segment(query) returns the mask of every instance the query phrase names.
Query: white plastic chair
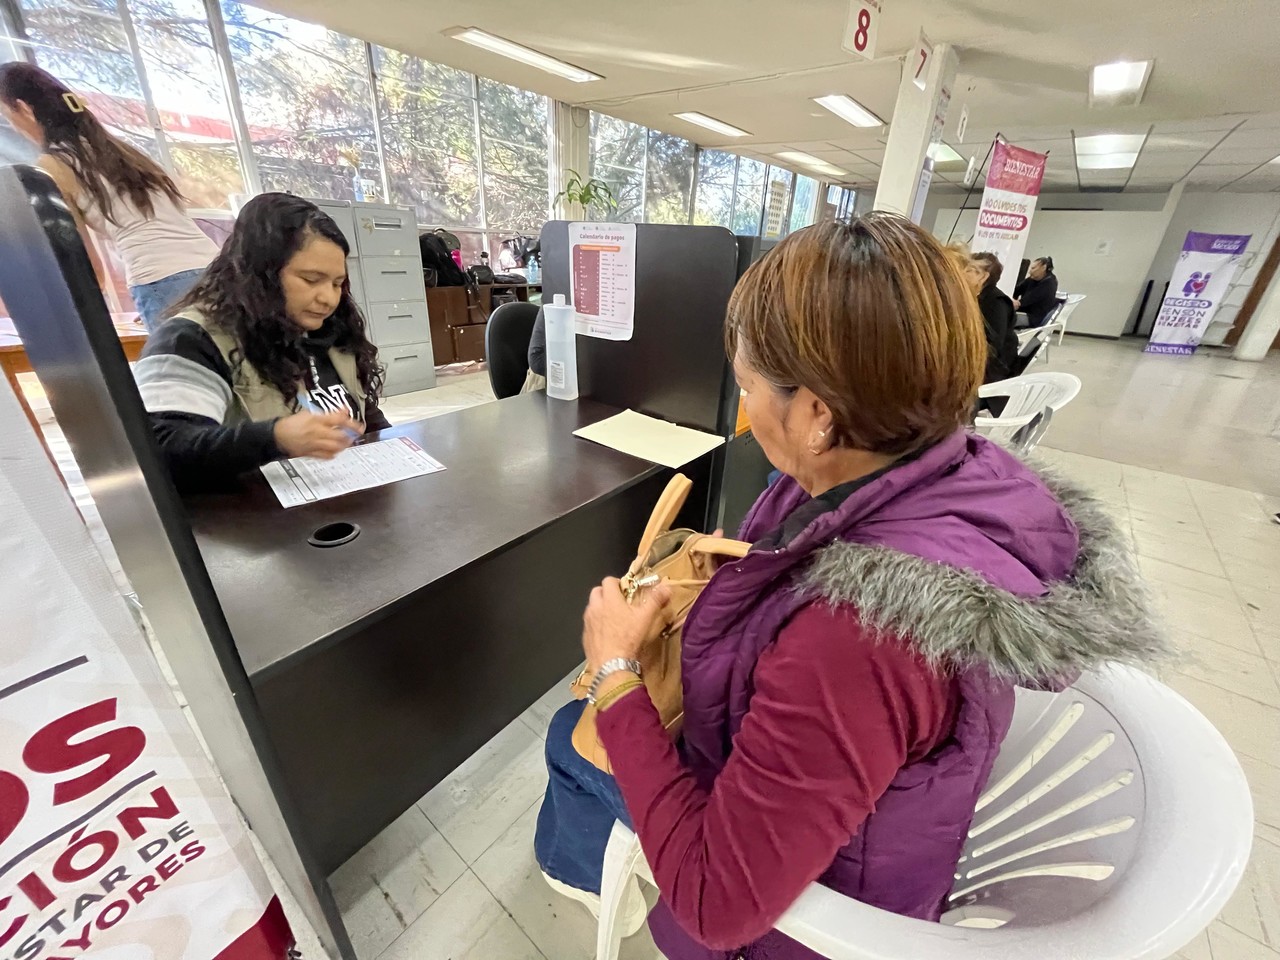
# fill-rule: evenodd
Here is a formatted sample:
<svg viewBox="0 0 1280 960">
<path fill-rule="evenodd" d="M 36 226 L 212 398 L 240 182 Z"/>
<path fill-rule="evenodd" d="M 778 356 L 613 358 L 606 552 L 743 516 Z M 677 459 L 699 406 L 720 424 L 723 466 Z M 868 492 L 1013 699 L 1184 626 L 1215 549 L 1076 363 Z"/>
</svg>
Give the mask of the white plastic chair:
<svg viewBox="0 0 1280 960">
<path fill-rule="evenodd" d="M 1029 453 L 1043 436 L 1052 413 L 1062 408 L 1078 394 L 1082 385 L 1080 379 L 1072 374 L 1057 372 L 1036 372 L 984 385 L 979 390 L 979 398 L 1008 397 L 1007 401 L 999 417 L 977 416 L 974 422 L 975 428 L 986 431 L 990 437 L 1012 445 L 1021 453 Z M 1051 411 L 1048 418 L 1044 415 L 1046 411 Z"/>
<path fill-rule="evenodd" d="M 1022 331 L 1018 336 L 1019 344 L 1018 362 L 1019 366 L 1018 373 L 1026 371 L 1038 360 L 1043 360 L 1047 362 L 1049 346 L 1053 332 L 1057 329 L 1051 319 L 1043 326 Z"/>
<path fill-rule="evenodd" d="M 1086 295 L 1080 294 L 1067 294 L 1065 302 L 1052 319 L 1046 326 L 1056 329 L 1059 333 L 1058 344 L 1062 343 L 1069 318 L 1081 302 L 1086 299 Z"/>
<path fill-rule="evenodd" d="M 1146 674 L 1129 667 L 1111 666 L 1087 675 L 1061 694 L 1019 690 L 1014 719 L 978 808 L 941 924 L 910 919 L 875 908 L 811 883 L 775 927 L 830 960 L 1027 960 L 1163 960 L 1195 938 L 1225 905 L 1242 876 L 1251 848 L 1254 816 L 1248 785 L 1233 752 L 1215 728 L 1182 697 Z M 618 908 L 631 876 L 653 881 L 634 833 L 615 822 L 605 858 L 597 960 L 617 960 L 619 949 Z"/>
</svg>

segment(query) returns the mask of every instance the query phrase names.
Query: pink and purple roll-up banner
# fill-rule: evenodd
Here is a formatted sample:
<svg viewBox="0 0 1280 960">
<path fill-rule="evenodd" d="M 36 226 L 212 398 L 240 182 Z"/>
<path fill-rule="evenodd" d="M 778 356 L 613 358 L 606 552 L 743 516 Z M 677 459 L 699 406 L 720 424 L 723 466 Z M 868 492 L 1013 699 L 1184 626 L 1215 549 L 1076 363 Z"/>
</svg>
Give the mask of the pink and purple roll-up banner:
<svg viewBox="0 0 1280 960">
<path fill-rule="evenodd" d="M 1179 257 L 1145 351 L 1149 353 L 1187 355 L 1194 353 L 1229 288 L 1250 240 L 1251 235 L 1225 235 L 1189 232 Z"/>
<path fill-rule="evenodd" d="M 971 248 L 974 253 L 991 252 L 999 258 L 1004 268 L 998 287 L 1012 297 L 1044 175 L 1047 155 L 1014 146 L 1002 140 L 996 140 L 993 152 Z"/>
</svg>

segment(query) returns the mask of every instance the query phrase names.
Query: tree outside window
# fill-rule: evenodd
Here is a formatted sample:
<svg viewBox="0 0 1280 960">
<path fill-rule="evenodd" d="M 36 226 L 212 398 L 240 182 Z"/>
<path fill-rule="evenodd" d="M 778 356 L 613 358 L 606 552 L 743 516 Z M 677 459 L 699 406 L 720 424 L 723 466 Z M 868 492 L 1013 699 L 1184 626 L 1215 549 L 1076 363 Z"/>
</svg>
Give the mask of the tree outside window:
<svg viewBox="0 0 1280 960">
<path fill-rule="evenodd" d="M 544 96 L 480 77 L 479 85 L 480 130 L 483 153 L 485 211 L 488 225 L 502 231 L 539 232 L 548 215 L 548 101 Z"/>
<path fill-rule="evenodd" d="M 690 222 L 691 195 L 693 186 L 695 145 L 684 138 L 649 130 L 645 179 L 645 221 L 659 223 L 686 224 Z"/>
<path fill-rule="evenodd" d="M 223 0 L 222 8 L 249 132 L 264 189 L 286 191 L 304 196 L 351 200 L 378 199 L 382 190 L 381 166 L 377 148 L 364 42 L 320 27 L 271 13 L 231 0 Z"/>
<path fill-rule="evenodd" d="M 589 211 L 590 215 L 614 222 L 637 222 L 644 219 L 645 159 L 648 132 L 645 127 L 601 114 L 592 112 L 590 145 L 591 159 L 589 176 L 608 184 L 618 205 L 610 209 Z"/>
<path fill-rule="evenodd" d="M 738 157 L 731 153 L 715 150 L 702 150 L 698 158 L 698 174 L 693 223 L 703 225 L 716 225 L 732 228 L 733 214 L 734 183 Z"/>
<path fill-rule="evenodd" d="M 414 207 L 419 223 L 481 226 L 479 169 L 471 75 L 387 48 L 374 46 L 373 54 L 379 92 L 385 158 L 392 202 Z"/>
</svg>

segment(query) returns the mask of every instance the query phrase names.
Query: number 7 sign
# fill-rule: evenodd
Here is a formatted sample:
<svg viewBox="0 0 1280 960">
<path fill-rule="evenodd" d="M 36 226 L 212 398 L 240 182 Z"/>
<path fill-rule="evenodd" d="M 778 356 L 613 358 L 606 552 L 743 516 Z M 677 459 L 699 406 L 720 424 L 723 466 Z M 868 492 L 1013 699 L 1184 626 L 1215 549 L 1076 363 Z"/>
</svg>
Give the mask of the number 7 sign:
<svg viewBox="0 0 1280 960">
<path fill-rule="evenodd" d="M 908 63 L 908 68 L 913 72 L 913 81 L 919 89 L 924 90 L 927 84 L 929 65 L 934 53 L 933 46 L 921 31 L 912 59 Z"/>
<path fill-rule="evenodd" d="M 866 60 L 874 60 L 878 28 L 882 13 L 882 0 L 850 0 L 849 18 L 842 41 L 842 47 L 847 51 Z"/>
</svg>

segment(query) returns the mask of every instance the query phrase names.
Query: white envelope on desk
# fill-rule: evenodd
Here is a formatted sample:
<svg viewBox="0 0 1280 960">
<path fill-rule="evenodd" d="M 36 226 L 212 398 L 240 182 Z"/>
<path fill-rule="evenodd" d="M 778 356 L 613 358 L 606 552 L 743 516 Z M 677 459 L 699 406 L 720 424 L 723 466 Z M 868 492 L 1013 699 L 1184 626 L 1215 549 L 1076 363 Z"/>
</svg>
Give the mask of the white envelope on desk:
<svg viewBox="0 0 1280 960">
<path fill-rule="evenodd" d="M 629 410 L 573 432 L 575 436 L 609 447 L 623 453 L 675 469 L 683 466 L 725 443 L 725 439 L 716 435 L 680 426 Z"/>
</svg>

